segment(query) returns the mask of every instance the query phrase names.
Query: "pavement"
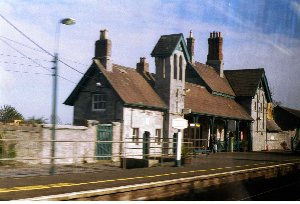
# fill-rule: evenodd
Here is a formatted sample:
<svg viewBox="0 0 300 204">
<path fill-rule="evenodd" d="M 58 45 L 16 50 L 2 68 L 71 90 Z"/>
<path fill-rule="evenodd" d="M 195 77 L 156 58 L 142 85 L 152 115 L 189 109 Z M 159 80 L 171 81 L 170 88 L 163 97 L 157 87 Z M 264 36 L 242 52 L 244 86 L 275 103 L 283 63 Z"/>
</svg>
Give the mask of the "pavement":
<svg viewBox="0 0 300 204">
<path fill-rule="evenodd" d="M 76 165 L 76 167 L 72 166 L 57 166 L 57 174 L 52 176 L 48 174 L 49 166 L 17 166 L 14 168 L 4 167 L 0 167 L 0 200 L 11 200 L 66 193 L 107 188 L 129 185 L 166 180 L 210 174 L 214 174 L 228 171 L 239 170 L 285 163 L 291 162 L 300 161 L 300 157 L 289 152 L 241 152 L 237 153 L 219 153 L 207 155 L 199 155 L 194 157 L 192 164 L 186 166 L 174 167 L 174 162 L 166 162 L 159 166 L 147 168 L 127 169 L 123 169 L 112 163 L 105 164 L 101 163 Z"/>
</svg>

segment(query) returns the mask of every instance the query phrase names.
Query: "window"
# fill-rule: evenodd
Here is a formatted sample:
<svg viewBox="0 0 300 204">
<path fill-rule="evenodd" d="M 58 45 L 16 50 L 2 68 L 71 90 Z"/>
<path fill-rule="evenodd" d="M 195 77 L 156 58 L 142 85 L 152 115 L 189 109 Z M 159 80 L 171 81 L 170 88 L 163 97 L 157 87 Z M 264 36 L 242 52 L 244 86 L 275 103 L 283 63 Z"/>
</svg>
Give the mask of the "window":
<svg viewBox="0 0 300 204">
<path fill-rule="evenodd" d="M 262 111 L 264 107 L 263 108 L 262 103 L 260 103 L 260 112 L 262 112 Z"/>
<path fill-rule="evenodd" d="M 161 129 L 156 129 L 155 134 L 155 141 L 159 146 L 161 143 Z"/>
<path fill-rule="evenodd" d="M 139 143 L 139 128 L 133 128 L 132 136 L 132 140 L 137 146 Z"/>
<path fill-rule="evenodd" d="M 92 109 L 93 111 L 104 110 L 106 109 L 106 96 L 103 94 L 93 94 L 92 97 Z"/>
<path fill-rule="evenodd" d="M 174 61 L 173 59 L 174 63 L 174 79 L 177 79 L 177 68 L 178 70 L 177 61 L 177 56 L 175 53 L 174 57 Z"/>
<path fill-rule="evenodd" d="M 254 102 L 254 110 L 257 111 L 257 102 Z"/>
<path fill-rule="evenodd" d="M 183 61 L 182 56 L 180 56 L 179 63 L 179 80 L 182 80 L 183 72 Z"/>
<path fill-rule="evenodd" d="M 165 61 L 165 57 L 163 60 L 163 78 L 166 78 L 166 70 Z"/>
</svg>

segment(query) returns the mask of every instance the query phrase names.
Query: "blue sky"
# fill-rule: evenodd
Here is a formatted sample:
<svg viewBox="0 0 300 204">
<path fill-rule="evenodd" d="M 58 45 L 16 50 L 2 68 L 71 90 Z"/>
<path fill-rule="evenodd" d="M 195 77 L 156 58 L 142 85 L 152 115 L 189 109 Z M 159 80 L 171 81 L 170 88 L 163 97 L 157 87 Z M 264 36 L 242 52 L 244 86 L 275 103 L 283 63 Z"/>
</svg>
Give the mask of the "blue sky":
<svg viewBox="0 0 300 204">
<path fill-rule="evenodd" d="M 174 1 L 158 0 L 145 1 L 135 0 L 108 0 L 34 1 L 0 0 L 0 7 L 1 14 L 48 51 L 54 53 L 54 42 L 55 30 L 58 20 L 67 17 L 75 18 L 77 22 L 72 26 L 62 26 L 61 30 L 59 55 L 64 61 L 81 72 L 85 72 L 90 64 L 94 54 L 94 43 L 99 37 L 101 29 L 108 29 L 110 38 L 113 44 L 112 51 L 112 59 L 114 63 L 134 68 L 140 57 L 145 56 L 150 64 L 150 71 L 155 72 L 154 60 L 150 54 L 161 34 L 183 33 L 186 38 L 192 29 L 196 40 L 195 53 L 196 60 L 205 63 L 207 52 L 207 39 L 212 31 L 221 31 L 225 40 L 223 49 L 225 69 L 265 68 L 270 88 L 274 95 L 273 98 L 288 107 L 300 109 L 300 57 L 300 0 L 189 0 L 185 1 L 181 0 Z M 0 105 L 9 104 L 16 107 L 26 118 L 32 116 L 50 118 L 52 93 L 51 62 L 52 58 L 41 51 L 0 18 Z M 61 123 L 71 123 L 73 116 L 73 108 L 62 104 L 71 92 L 82 75 L 59 63 L 59 74 L 66 79 L 59 78 L 58 101 L 58 113 Z"/>
</svg>

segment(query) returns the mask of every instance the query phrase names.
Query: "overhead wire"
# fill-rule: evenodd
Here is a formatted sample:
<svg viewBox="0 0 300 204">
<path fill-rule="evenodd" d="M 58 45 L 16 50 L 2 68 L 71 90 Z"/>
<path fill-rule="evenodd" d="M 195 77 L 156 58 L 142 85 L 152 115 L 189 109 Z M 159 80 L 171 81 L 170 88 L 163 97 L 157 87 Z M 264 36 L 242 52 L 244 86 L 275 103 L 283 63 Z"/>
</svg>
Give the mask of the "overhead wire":
<svg viewBox="0 0 300 204">
<path fill-rule="evenodd" d="M 22 73 L 27 74 L 31 74 L 42 75 L 51 76 L 52 74 L 41 73 L 35 72 L 23 71 L 13 70 L 7 69 L 2 70 L 8 72 Z"/>
<path fill-rule="evenodd" d="M 10 41 L 16 44 L 18 44 L 29 49 L 42 53 L 45 53 L 42 51 L 37 49 L 22 43 L 11 39 L 7 37 L 0 35 L 0 38 L 2 38 L 6 40 Z"/>
<path fill-rule="evenodd" d="M 5 44 L 20 54 L 25 58 L 29 59 L 31 61 L 36 64 L 37 64 L 37 67 L 40 67 L 52 73 L 53 72 L 49 69 L 51 68 L 48 68 L 35 61 L 35 60 L 29 57 L 23 53 L 12 46 L 8 43 L 2 39 L 0 39 L 0 41 L 4 42 Z M 76 83 L 60 75 L 57 76 L 63 79 L 72 83 L 76 84 Z M 18 64 L 20 65 L 24 66 L 24 64 Z M 17 64 L 18 63 L 11 63 L 13 64 Z M 51 75 L 53 74 L 48 74 Z M 27 66 L 29 66 L 28 64 Z"/>
<path fill-rule="evenodd" d="M 49 55 L 53 57 L 55 56 L 52 54 L 37 43 L 28 36 L 23 32 L 19 29 L 12 23 L 6 18 L 1 14 L 0 13 L 0 17 L 4 20 L 17 31 L 24 37 L 27 39 L 39 48 L 44 52 Z M 82 75 L 91 79 L 94 79 L 94 77 L 89 76 L 73 67 L 66 63 L 60 59 L 57 60 L 69 68 L 77 72 L 78 73 L 82 74 Z M 13 42 L 20 44 L 29 48 L 31 48 L 30 47 L 16 41 L 15 41 L 3 36 L 0 36 L 0 37 L 5 38 Z M 17 52 L 24 56 L 26 58 L 32 60 L 30 61 L 34 61 L 32 58 L 28 57 L 16 49 L 15 48 L 11 48 L 13 49 Z M 58 75 L 59 77 L 68 81 L 72 83 L 76 84 L 76 83 L 66 78 L 59 75 Z M 3 42 L 9 46 L 12 47 L 9 43 L 6 42 L 2 39 L 0 39 Z M 40 65 L 43 68 L 48 70 L 49 71 L 47 68 Z M 36 62 L 35 62 L 33 63 L 40 64 Z"/>
<path fill-rule="evenodd" d="M 3 56 L 15 58 L 21 58 L 25 59 L 25 57 L 23 56 L 9 55 L 11 54 L 0 53 L 1 56 Z M 40 61 L 48 62 L 52 62 L 53 61 L 42 59 L 32 58 L 32 59 Z"/>
<path fill-rule="evenodd" d="M 7 37 L 3 36 L 0 35 L 0 38 L 3 38 L 4 39 L 20 45 L 29 49 L 39 52 L 43 53 L 43 51 L 36 49 L 30 46 L 26 45 L 22 43 L 11 39 Z M 87 66 L 88 66 L 88 65 L 77 61 L 66 58 L 64 58 L 60 57 L 60 59 L 69 61 L 73 63 L 82 65 Z M 45 61 L 47 61 L 46 59 Z"/>
<path fill-rule="evenodd" d="M 12 49 L 20 54 L 24 57 L 36 64 L 40 66 L 38 67 L 40 67 L 50 72 L 52 71 L 48 68 L 46 67 L 45 67 L 39 63 L 37 62 L 33 59 L 29 57 L 20 51 L 9 44 L 9 43 L 2 39 L 0 39 L 0 41 L 1 41 Z"/>
<path fill-rule="evenodd" d="M 38 47 L 43 51 L 49 55 L 53 57 L 55 56 L 42 47 L 37 43 L 34 41 L 19 29 L 7 19 L 1 14 L 0 13 L 0 17 L 10 25 L 22 35 L 27 39 Z"/>
<path fill-rule="evenodd" d="M 23 66 L 34 67 L 40 67 L 40 65 L 36 65 L 28 64 L 21 63 L 6 61 L 1 61 L 0 59 L 0 63 L 9 64 L 19 65 Z"/>
<path fill-rule="evenodd" d="M 19 29 L 12 23 L 6 18 L 1 14 L 0 13 L 0 17 L 4 20 L 16 30 L 24 37 L 34 44 L 43 51 L 47 54 L 53 57 L 55 56 L 52 54 L 37 43 L 28 36 L 23 32 Z M 85 75 L 84 73 L 78 70 L 66 63 L 60 59 L 57 60 L 69 68 L 83 75 Z M 87 77 L 89 77 L 88 75 Z"/>
</svg>

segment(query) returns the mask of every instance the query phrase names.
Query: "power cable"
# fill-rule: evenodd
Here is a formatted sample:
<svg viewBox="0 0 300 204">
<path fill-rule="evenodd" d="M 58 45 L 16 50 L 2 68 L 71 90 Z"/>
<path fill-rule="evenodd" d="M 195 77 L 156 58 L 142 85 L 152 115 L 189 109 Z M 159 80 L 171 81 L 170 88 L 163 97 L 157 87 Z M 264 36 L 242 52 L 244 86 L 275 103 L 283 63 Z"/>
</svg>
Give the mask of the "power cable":
<svg viewBox="0 0 300 204">
<path fill-rule="evenodd" d="M 26 45 L 22 43 L 11 39 L 7 37 L 3 36 L 0 35 L 0 38 L 3 38 L 4 39 L 12 42 L 18 44 L 22 46 L 30 49 L 41 53 L 45 53 L 42 51 L 37 49 L 30 46 Z"/>
<path fill-rule="evenodd" d="M 16 30 L 27 39 L 34 44 L 43 51 L 49 55 L 53 57 L 55 56 L 48 51 L 39 45 L 39 44 L 34 41 L 23 32 L 19 29 L 7 19 L 1 14 L 0 13 L 0 17 L 4 20 Z M 66 66 L 75 71 L 83 75 L 85 75 L 84 73 L 74 68 L 63 61 L 59 59 L 57 60 L 59 61 Z M 88 75 L 87 77 L 89 77 Z"/>
<path fill-rule="evenodd" d="M 20 45 L 22 46 L 38 52 L 44 52 L 40 50 L 39 50 L 24 44 L 17 41 L 11 39 L 7 37 L 3 36 L 0 35 L 0 38 L 3 38 L 4 39 Z M 89 66 L 86 64 L 84 64 L 80 62 L 66 58 L 59 58 L 65 60 L 72 62 L 76 64 L 84 65 L 85 66 Z M 47 61 L 46 59 L 45 61 Z"/>
<path fill-rule="evenodd" d="M 20 54 L 34 63 L 38 65 L 42 68 L 50 72 L 52 71 L 48 68 L 46 67 L 45 67 L 34 60 L 23 53 L 12 46 L 4 40 L 2 39 L 0 39 L 0 41 L 1 41 L 14 50 Z"/>
<path fill-rule="evenodd" d="M 0 53 L 1 56 L 5 56 L 15 58 L 21 58 L 25 59 L 25 57 L 23 56 L 9 55 L 11 54 Z M 53 62 L 48 60 L 43 59 L 39 59 L 35 58 L 36 59 L 31 58 L 34 60 L 37 60 L 47 62 Z"/>
<path fill-rule="evenodd" d="M 55 56 L 48 51 L 42 47 L 37 43 L 34 41 L 23 32 L 19 29 L 7 19 L 1 14 L 0 13 L 0 17 L 4 20 L 16 30 L 23 36 L 38 47 L 39 48 L 47 54 L 53 57 Z M 94 79 L 94 77 L 91 77 L 76 69 L 66 63 L 60 59 L 57 60 L 60 62 L 71 69 L 81 74 L 86 77 L 91 78 L 89 79 Z M 16 49 L 14 48 L 12 48 L 16 51 L 27 58 L 34 62 L 34 60 L 33 60 L 25 55 Z M 6 42 L 2 39 L 0 39 L 3 42 L 9 46 L 12 47 Z M 62 78 L 73 83 L 75 83 L 70 80 L 65 78 Z M 51 71 L 46 68 L 41 65 L 39 65 L 43 68 L 47 69 L 49 71 Z M 36 62 L 34 63 L 38 64 L 40 63 L 36 63 Z M 61 76 L 60 76 L 61 78 L 63 77 Z"/>
<path fill-rule="evenodd" d="M 40 67 L 40 65 L 36 65 L 28 64 L 13 62 L 5 61 L 0 61 L 0 63 L 9 64 L 19 65 L 23 66 L 34 67 Z M 51 69 L 50 67 L 49 69 Z"/>
<path fill-rule="evenodd" d="M 54 55 L 49 52 L 42 47 L 37 43 L 34 41 L 19 29 L 14 25 L 7 19 L 1 14 L 0 13 L 0 17 L 4 20 L 16 30 L 27 39 L 38 47 L 46 53 L 51 56 L 54 57 Z"/>
<path fill-rule="evenodd" d="M 11 72 L 20 73 L 31 74 L 42 75 L 51 76 L 52 74 L 41 73 L 35 72 L 21 71 L 16 70 L 4 69 L 4 71 Z"/>
<path fill-rule="evenodd" d="M 52 74 L 41 73 L 35 72 L 23 71 L 13 70 L 7 69 L 5 69 L 2 71 L 11 72 L 26 74 L 30 74 L 41 75 L 52 76 Z M 57 76 L 65 80 L 74 84 L 76 84 L 76 83 L 66 78 L 59 75 Z"/>
</svg>

